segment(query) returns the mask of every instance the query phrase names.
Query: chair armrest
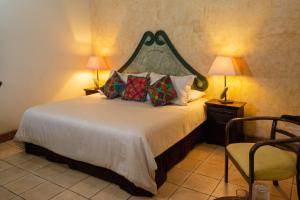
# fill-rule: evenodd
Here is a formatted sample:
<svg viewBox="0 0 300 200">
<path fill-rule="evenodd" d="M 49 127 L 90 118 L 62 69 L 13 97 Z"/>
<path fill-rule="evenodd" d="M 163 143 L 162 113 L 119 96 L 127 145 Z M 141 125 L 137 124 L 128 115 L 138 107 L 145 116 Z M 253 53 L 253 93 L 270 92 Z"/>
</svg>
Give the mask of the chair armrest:
<svg viewBox="0 0 300 200">
<path fill-rule="evenodd" d="M 250 150 L 249 155 L 252 154 L 254 155 L 258 148 L 259 148 L 266 145 L 274 145 L 278 144 L 278 145 L 282 144 L 286 144 L 291 143 L 300 142 L 300 136 L 297 136 L 299 137 L 295 137 L 286 139 L 268 140 L 260 141 L 254 144 Z"/>
<path fill-rule="evenodd" d="M 254 157 L 256 152 L 260 147 L 268 145 L 285 144 L 291 143 L 300 142 L 300 135 L 299 137 L 295 137 L 287 139 L 269 140 L 262 141 L 255 143 L 252 147 L 249 152 L 249 177 L 253 177 L 251 176 L 254 175 Z"/>
<path fill-rule="evenodd" d="M 237 122 L 244 121 L 250 121 L 265 120 L 276 121 L 281 119 L 279 117 L 265 116 L 258 116 L 256 117 L 252 117 L 236 118 L 232 119 L 226 124 L 225 139 L 225 145 L 227 146 L 229 143 L 230 129 L 233 124 Z"/>
<path fill-rule="evenodd" d="M 297 124 L 300 124 L 300 116 L 286 115 L 282 115 L 281 118 L 282 120 L 290 122 Z"/>
</svg>

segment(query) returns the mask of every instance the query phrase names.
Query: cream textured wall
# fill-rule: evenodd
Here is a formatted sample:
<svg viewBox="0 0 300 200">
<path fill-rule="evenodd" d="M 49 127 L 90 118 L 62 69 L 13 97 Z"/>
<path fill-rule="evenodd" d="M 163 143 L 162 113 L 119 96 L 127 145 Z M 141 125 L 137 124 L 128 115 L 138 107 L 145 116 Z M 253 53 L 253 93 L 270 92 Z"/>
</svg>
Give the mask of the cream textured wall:
<svg viewBox="0 0 300 200">
<path fill-rule="evenodd" d="M 4 82 L 0 90 L 0 133 L 2 133 L 17 128 L 22 114 L 26 108 L 34 105 L 78 96 L 83 94 L 82 88 L 92 85 L 91 80 L 91 75 L 88 71 L 83 71 L 90 51 L 90 5 L 88 0 L 0 0 L 0 81 Z"/>
<path fill-rule="evenodd" d="M 259 1 L 247 0 L 188 0 L 153 0 L 149 1 L 131 0 L 51 0 L 46 1 L 34 0 L 1 0 L 0 8 L 0 80 L 5 82 L 0 89 L 0 133 L 16 128 L 25 109 L 33 105 L 82 95 L 82 88 L 91 86 L 91 74 L 83 70 L 87 57 L 90 53 L 90 45 L 91 39 L 96 53 L 106 56 L 111 68 L 119 68 L 131 55 L 143 33 L 147 30 L 155 31 L 159 29 L 165 30 L 178 50 L 186 60 L 200 72 L 206 75 L 212 62 L 216 55 L 223 55 L 242 56 L 244 76 L 229 78 L 229 96 L 233 99 L 247 102 L 246 115 L 279 115 L 285 113 L 300 115 L 300 0 L 263 0 Z M 209 77 L 210 86 L 207 92 L 209 98 L 218 97 L 222 89 L 223 79 L 219 77 Z M 258 136 L 266 136 L 264 129 L 266 125 L 252 124 L 247 129 L 248 135 L 258 131 Z M 93 31 L 90 39 L 90 27 Z M 92 26 L 90 26 L 90 16 L 92 20 Z"/>
<path fill-rule="evenodd" d="M 98 54 L 105 55 L 112 68 L 118 68 L 127 60 L 137 45 L 143 33 L 147 30 L 155 31 L 161 29 L 166 31 L 178 50 L 186 60 L 200 72 L 206 75 L 212 62 L 216 55 L 228 55 L 242 57 L 244 76 L 229 78 L 229 95 L 233 100 L 247 101 L 246 115 L 263 115 L 300 114 L 300 0 L 262 0 L 258 1 L 248 0 L 191 0 L 187 1 L 181 0 L 153 0 L 149 1 L 131 0 L 92 0 L 93 4 L 92 11 L 92 26 L 93 44 Z M 209 77 L 210 86 L 207 92 L 209 98 L 218 97 L 222 89 L 223 79 L 218 77 Z M 267 124 L 251 124 L 247 129 L 247 133 L 259 136 L 266 136 L 265 128 Z"/>
</svg>

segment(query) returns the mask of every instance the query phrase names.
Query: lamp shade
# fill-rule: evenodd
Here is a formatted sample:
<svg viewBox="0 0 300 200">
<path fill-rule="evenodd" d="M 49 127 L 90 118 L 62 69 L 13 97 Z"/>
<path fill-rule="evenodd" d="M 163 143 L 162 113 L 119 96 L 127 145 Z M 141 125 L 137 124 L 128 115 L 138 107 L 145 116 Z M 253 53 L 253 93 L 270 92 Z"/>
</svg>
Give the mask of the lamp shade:
<svg viewBox="0 0 300 200">
<path fill-rule="evenodd" d="M 208 73 L 210 75 L 223 75 L 230 76 L 239 75 L 240 73 L 240 72 L 237 67 L 233 62 L 233 59 L 230 57 L 228 57 L 218 56 L 214 61 Z"/>
<path fill-rule="evenodd" d="M 90 56 L 88 62 L 86 66 L 88 69 L 97 70 L 106 70 L 107 68 L 106 64 L 103 58 L 101 57 L 94 56 Z"/>
</svg>

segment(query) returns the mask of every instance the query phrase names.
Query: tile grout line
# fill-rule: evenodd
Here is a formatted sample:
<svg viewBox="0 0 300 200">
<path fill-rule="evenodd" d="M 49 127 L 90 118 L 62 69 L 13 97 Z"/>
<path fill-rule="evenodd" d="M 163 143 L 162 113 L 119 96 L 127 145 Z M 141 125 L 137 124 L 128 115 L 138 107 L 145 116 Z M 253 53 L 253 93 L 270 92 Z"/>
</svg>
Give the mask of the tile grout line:
<svg viewBox="0 0 300 200">
<path fill-rule="evenodd" d="M 107 182 L 110 183 L 103 188 L 90 197 L 88 198 L 91 199 L 101 192 L 102 191 L 107 188 L 114 183 Z"/>
<path fill-rule="evenodd" d="M 88 197 L 84 196 L 84 195 L 72 190 L 68 189 L 64 190 L 66 191 L 66 190 L 74 193 L 78 195 L 87 199 L 89 199 L 93 197 Z"/>
<path fill-rule="evenodd" d="M 26 174 L 21 176 L 17 178 L 7 182 L 6 183 L 1 185 L 3 187 L 5 185 L 9 184 L 13 182 L 21 179 L 28 175 L 29 173 Z M 24 170 L 20 168 L 18 168 L 21 170 L 26 172 L 28 172 Z M 9 167 L 8 169 L 10 169 Z M 3 171 L 4 171 L 4 170 L 3 169 Z"/>
<path fill-rule="evenodd" d="M 195 173 L 195 170 L 197 169 L 203 164 L 207 161 L 208 161 L 209 158 L 212 157 L 215 151 L 214 149 L 213 153 L 212 151 L 209 156 L 208 155 L 206 159 L 201 160 L 201 164 L 198 165 L 200 166 L 195 167 L 195 169 L 193 169 L 185 180 L 181 185 L 179 185 L 180 187 L 194 191 L 202 194 L 207 195 L 210 197 L 213 193 L 214 191 L 217 187 L 222 179 L 221 180 L 211 177 L 204 175 L 203 176 L 210 178 L 211 178 L 218 181 L 218 182 L 214 189 L 213 189 L 211 194 L 209 194 L 202 192 L 196 190 L 191 188 L 185 187 L 184 184 L 192 174 L 198 175 L 200 174 Z M 182 170 L 186 171 L 187 170 L 181 169 Z M 179 167 L 178 169 L 180 169 Z"/>
<path fill-rule="evenodd" d="M 170 198 L 181 188 L 185 188 L 199 193 L 204 194 L 209 196 L 209 198 L 213 196 L 214 198 L 213 194 L 216 190 L 223 180 L 224 176 L 220 179 L 202 174 L 200 174 L 196 173 L 196 170 L 211 158 L 215 155 L 219 154 L 218 149 L 219 148 L 215 148 L 206 159 L 200 160 L 196 159 L 196 160 L 201 161 L 190 173 L 189 171 L 187 176 L 182 183 L 178 185 L 170 182 L 169 183 L 173 184 L 177 186 L 176 190 L 170 194 L 168 198 Z M 11 163 L 1 158 L 0 160 L 12 166 L 10 167 L 15 167 L 24 171 L 28 173 L 12 181 L 7 182 L 5 185 L 15 182 L 31 174 L 40 178 L 45 181 L 29 189 L 22 193 L 21 194 L 26 193 L 24 192 L 30 191 L 42 184 L 46 181 L 62 188 L 64 190 L 52 197 L 50 199 L 54 198 L 66 190 L 74 193 L 85 198 L 89 198 L 90 199 L 94 197 L 112 184 L 108 182 L 108 185 L 107 185 L 103 188 L 90 197 L 86 197 L 81 194 L 71 190 L 72 187 L 80 182 L 85 180 L 91 176 L 88 176 L 80 180 L 71 186 L 69 187 L 62 186 L 58 184 L 40 176 L 33 171 L 23 168 L 17 165 L 18 164 Z M 218 182 L 213 190 L 211 194 L 208 194 L 189 188 L 183 186 L 186 182 L 193 174 L 198 175 L 204 176 L 218 181 Z M 294 180 L 293 178 L 292 183 L 287 183 L 292 186 L 291 187 L 289 194 L 289 199 L 291 199 L 294 185 Z M 57 164 L 54 162 L 48 161 L 51 162 L 35 170 L 41 169 L 48 166 L 52 163 L 53 163 Z M 241 187 L 245 187 L 242 185 L 238 184 L 229 182 L 229 184 L 235 185 Z M 30 161 L 32 158 L 19 163 L 20 164 Z M 21 198 L 22 198 L 19 193 L 19 195 L 11 191 L 13 194 Z M 0 187 L 2 187 L 10 191 L 9 189 L 4 187 L 4 184 Z M 5 157 L 5 159 L 8 158 L 14 155 L 9 155 L 11 156 Z M 129 199 L 133 196 L 131 195 L 126 199 Z M 178 169 L 185 171 L 187 171 L 186 170 L 179 168 Z M 275 196 L 279 197 L 281 196 L 276 194 Z M 68 169 L 74 170 L 75 169 L 67 168 Z M 233 165 L 230 165 L 231 169 Z M 62 172 L 60 173 L 66 173 L 64 172 L 66 171 Z M 168 182 L 169 181 L 167 179 L 166 182 Z"/>
<path fill-rule="evenodd" d="M 20 196 L 20 195 L 32 190 L 37 187 L 41 185 L 46 182 L 50 182 L 51 184 L 51 182 L 44 178 L 36 174 L 29 170 L 24 169 L 14 165 L 15 164 L 12 164 L 13 166 L 18 168 L 24 171 L 28 172 L 29 173 L 24 176 L 14 180 L 15 181 L 16 181 L 30 174 L 38 177 L 42 179 L 43 180 L 45 181 L 41 183 L 23 192 L 19 194 L 16 194 L 16 195 L 21 197 L 23 196 Z M 48 165 L 43 166 L 45 167 Z M 14 181 L 9 182 L 11 183 Z M 55 184 L 58 186 L 60 185 Z M 26 162 L 28 161 L 23 161 Z M 13 193 L 15 194 L 14 192 Z"/>
<path fill-rule="evenodd" d="M 70 190 L 70 188 L 82 181 L 90 177 L 89 175 L 86 177 L 80 180 L 73 185 L 69 187 L 66 187 L 58 184 L 39 175 L 30 170 L 22 168 L 14 163 L 9 163 L 8 161 L 4 160 L 4 162 L 5 162 L 12 165 L 12 166 L 20 169 L 26 172 L 28 172 L 29 173 L 25 175 L 7 183 L 4 185 L 11 183 L 20 179 L 30 174 L 31 174 L 40 178 L 44 180 L 45 181 L 35 186 L 20 194 L 19 195 L 11 191 L 14 194 L 18 196 L 25 193 L 26 192 L 30 191 L 42 184 L 46 182 L 48 182 L 60 187 L 63 188 L 63 191 L 52 197 L 51 199 L 60 194 L 64 191 L 67 190 L 75 193 L 81 196 L 82 196 L 82 195 L 74 191 Z M 89 198 L 91 198 L 95 196 L 106 188 L 113 183 L 108 182 L 108 185 L 101 189 L 102 190 L 96 191 L 98 192 Z M 50 163 L 35 170 L 37 170 L 46 167 L 52 163 L 50 161 Z M 32 159 L 31 157 L 31 159 L 21 162 L 20 164 L 28 161 Z M 66 169 L 75 170 L 68 167 L 68 168 Z M 84 196 L 82 197 L 86 198 L 88 197 L 84 197 Z M 60 172 L 62 173 L 66 172 L 64 171 L 65 172 Z M 79 171 L 77 170 L 76 170 L 74 171 Z M 54 163 L 56 164 L 55 161 Z M 5 186 L 4 188 L 6 189 Z M 8 190 L 10 191 L 9 188 Z M 22 197 L 21 195 L 20 197 Z"/>
<path fill-rule="evenodd" d="M 169 195 L 167 199 L 170 199 L 179 189 L 180 188 L 182 187 L 177 187 L 175 191 Z"/>
<path fill-rule="evenodd" d="M 198 191 L 194 189 L 183 186 L 180 187 L 182 188 L 194 191 L 195 192 L 199 193 L 210 196 L 212 194 L 203 193 L 205 192 Z"/>
<path fill-rule="evenodd" d="M 17 195 L 23 194 L 24 193 L 30 190 L 31 190 L 36 187 L 46 182 L 48 180 L 42 179 L 44 178 L 38 177 L 44 181 L 40 183 L 35 186 L 30 188 L 25 191 L 20 193 L 21 194 L 17 194 L 12 191 L 8 188 L 4 187 L 4 185 L 1 186 L 8 190 L 12 192 Z M 35 175 L 33 174 L 28 173 L 28 174 L 20 178 L 16 179 L 16 180 L 6 184 L 5 185 L 15 182 L 16 182 L 27 176 L 31 175 Z"/>
<path fill-rule="evenodd" d="M 83 181 L 89 178 L 90 177 L 91 177 L 93 176 L 90 176 L 86 177 L 87 178 L 81 180 L 81 181 L 66 189 L 67 190 L 75 193 L 79 195 L 84 197 L 85 198 L 89 199 L 93 197 L 101 191 L 103 190 L 110 185 L 111 185 L 111 183 L 106 181 L 108 184 L 103 188 L 98 191 L 93 195 L 90 197 L 86 197 L 83 195 L 75 191 L 71 190 L 71 188 L 82 181 Z"/>
<path fill-rule="evenodd" d="M 4 187 L 2 186 L 4 185 L 0 186 L 1 189 L 1 187 L 10 192 L 16 196 L 20 196 L 19 195 L 12 191 L 11 191 L 8 189 Z M 13 198 L 14 198 L 14 197 L 13 196 Z M 11 199 L 12 199 L 12 198 L 11 197 Z"/>
<path fill-rule="evenodd" d="M 11 183 L 15 181 L 17 181 L 22 178 L 30 174 L 38 177 L 44 180 L 45 181 L 25 191 L 20 194 L 19 195 L 15 193 L 12 191 L 11 191 L 14 195 L 15 194 L 18 196 L 32 190 L 46 182 L 48 182 L 60 187 L 63 188 L 63 191 L 59 193 L 59 194 L 66 190 L 67 190 L 78 183 L 88 178 L 90 176 L 83 178 L 85 179 L 82 179 L 77 182 L 73 185 L 69 187 L 65 187 L 58 184 L 52 181 L 40 176 L 40 175 L 34 173 L 33 171 L 22 168 L 20 168 L 20 167 L 13 164 L 12 164 L 13 166 L 18 168 L 24 171 L 28 172 L 29 173 L 25 175 L 16 179 L 5 184 L 5 185 Z M 37 170 L 42 168 L 46 167 L 52 163 L 50 163 L 42 167 L 37 169 Z M 10 191 L 10 190 L 8 188 L 4 188 L 7 189 Z M 56 197 L 58 195 L 57 193 Z M 28 161 L 23 161 L 26 162 Z M 71 169 L 70 167 L 69 169 Z M 62 173 L 64 173 L 63 171 Z"/>
<path fill-rule="evenodd" d="M 39 186 L 46 182 L 46 180 L 42 179 L 45 181 L 41 183 L 23 192 L 17 195 L 19 196 L 23 197 L 21 195 L 29 191 L 30 191 Z"/>
<path fill-rule="evenodd" d="M 216 186 L 210 195 L 213 195 L 216 190 L 221 183 L 222 181 L 222 179 L 221 179 Z"/>
<path fill-rule="evenodd" d="M 34 171 L 23 169 L 26 171 L 27 171 L 32 174 L 49 182 L 63 188 L 68 189 L 72 187 L 78 183 L 88 178 L 89 176 L 89 175 L 85 173 L 83 173 L 87 175 L 87 177 L 86 177 L 82 179 L 81 179 L 73 185 L 69 187 L 66 187 L 58 184 L 54 182 L 53 181 L 43 177 L 38 174 L 37 175 Z M 80 172 L 80 171 L 72 169 L 69 166 L 65 171 L 61 172 L 56 176 L 54 177 L 56 177 L 64 173 L 68 170 L 72 170 Z M 58 164 L 54 162 L 50 162 L 50 163 L 40 168 L 36 169 L 37 170 L 41 169 L 50 165 L 51 164 Z"/>
</svg>

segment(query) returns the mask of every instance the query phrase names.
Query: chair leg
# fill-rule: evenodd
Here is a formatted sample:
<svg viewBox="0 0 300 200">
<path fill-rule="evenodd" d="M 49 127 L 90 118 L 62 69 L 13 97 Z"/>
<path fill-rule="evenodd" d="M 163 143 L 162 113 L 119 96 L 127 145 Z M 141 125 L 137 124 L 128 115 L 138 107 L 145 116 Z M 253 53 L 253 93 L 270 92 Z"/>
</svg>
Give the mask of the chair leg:
<svg viewBox="0 0 300 200">
<path fill-rule="evenodd" d="M 251 200 L 253 196 L 252 192 L 253 193 L 254 176 L 249 176 L 251 177 L 248 177 L 249 192 L 249 200 Z"/>
<path fill-rule="evenodd" d="M 228 156 L 225 152 L 225 179 L 224 177 L 225 183 L 228 183 Z"/>
<path fill-rule="evenodd" d="M 279 185 L 278 180 L 273 180 L 273 184 L 274 186 L 278 186 Z"/>
<path fill-rule="evenodd" d="M 252 197 L 253 183 L 249 183 L 249 200 L 253 199 L 252 198 Z"/>
</svg>

